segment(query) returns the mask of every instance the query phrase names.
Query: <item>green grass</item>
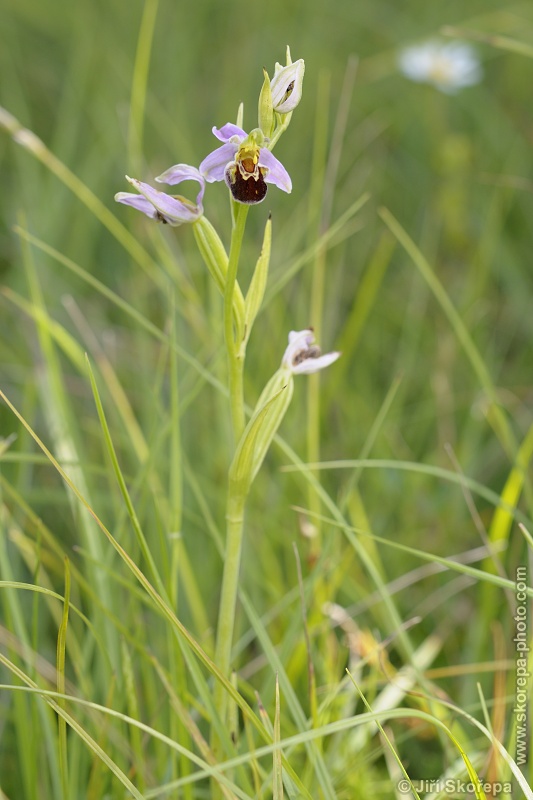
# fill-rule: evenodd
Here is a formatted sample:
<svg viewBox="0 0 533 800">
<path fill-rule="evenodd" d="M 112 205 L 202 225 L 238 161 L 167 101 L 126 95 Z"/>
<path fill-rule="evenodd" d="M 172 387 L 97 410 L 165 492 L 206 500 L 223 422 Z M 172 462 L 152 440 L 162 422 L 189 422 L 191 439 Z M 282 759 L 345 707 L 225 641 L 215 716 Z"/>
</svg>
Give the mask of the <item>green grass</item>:
<svg viewBox="0 0 533 800">
<path fill-rule="evenodd" d="M 397 798 L 399 780 L 427 781 L 445 776 L 512 783 L 502 797 L 533 797 L 531 765 L 516 766 L 515 578 L 517 566 L 529 564 L 533 527 L 531 317 L 531 102 L 533 14 L 529 5 L 476 0 L 464 3 L 320 2 L 136 3 L 5 0 L 0 37 L 0 105 L 9 111 L 0 128 L 0 308 L 0 719 L 0 798 L 15 800 L 118 800 L 124 798 Z M 324 351 L 343 350 L 340 360 L 317 376 L 295 376 L 292 403 L 247 499 L 231 676 L 214 657 L 226 531 L 226 488 L 234 450 L 224 338 L 224 301 L 199 256 L 192 230 L 158 225 L 112 200 L 128 173 L 148 182 L 174 162 L 198 164 L 216 144 L 210 128 L 234 120 L 243 101 L 245 129 L 254 127 L 263 68 L 283 60 L 286 43 L 306 64 L 303 99 L 276 151 L 294 181 L 290 197 L 271 186 L 265 203 L 250 209 L 237 277 L 245 296 L 272 213 L 272 250 L 266 295 L 249 340 L 243 381 L 247 416 L 282 359 L 289 331 L 313 325 Z M 475 42 L 485 70 L 482 83 L 452 96 L 407 80 L 396 70 L 396 54 L 403 45 L 438 35 L 445 25 Z M 230 250 L 227 191 L 216 183 L 205 190 L 205 212 Z"/>
</svg>

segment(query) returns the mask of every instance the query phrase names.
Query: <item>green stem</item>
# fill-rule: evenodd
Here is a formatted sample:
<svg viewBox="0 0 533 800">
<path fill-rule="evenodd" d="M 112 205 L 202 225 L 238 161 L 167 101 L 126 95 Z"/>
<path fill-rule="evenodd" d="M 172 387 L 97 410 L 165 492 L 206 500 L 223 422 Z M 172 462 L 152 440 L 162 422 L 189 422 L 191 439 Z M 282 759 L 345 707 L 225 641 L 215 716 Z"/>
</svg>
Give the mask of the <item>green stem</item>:
<svg viewBox="0 0 533 800">
<path fill-rule="evenodd" d="M 231 411 L 235 446 L 237 444 L 244 430 L 245 424 L 243 388 L 243 378 L 244 356 L 240 347 L 244 334 L 243 330 L 234 330 L 233 307 L 237 273 L 240 253 L 249 207 L 242 204 L 236 204 L 235 214 L 224 293 L 224 328 L 226 346 L 228 357 L 229 386 Z"/>
<path fill-rule="evenodd" d="M 277 126 L 273 135 L 272 136 L 268 145 L 268 149 L 272 150 L 277 142 L 281 136 L 287 129 L 289 125 L 292 115 L 292 111 L 285 116 L 283 121 Z"/>
<path fill-rule="evenodd" d="M 221 594 L 220 598 L 215 657 L 215 662 L 224 676 L 229 677 L 231 670 L 231 652 L 233 641 L 234 625 L 243 535 L 244 511 L 246 496 L 241 490 L 236 491 L 234 483 L 230 481 L 228 489 L 227 512 L 226 516 L 227 524 L 227 533 Z M 226 717 L 227 698 L 226 691 L 218 681 L 215 687 L 215 705 L 222 719 Z"/>
<path fill-rule="evenodd" d="M 227 510 L 227 531 L 215 653 L 215 662 L 225 677 L 230 677 L 231 651 L 233 641 L 234 623 L 242 545 L 244 512 L 246 494 L 230 479 L 228 485 Z M 234 221 L 224 291 L 224 331 L 227 352 L 231 414 L 235 447 L 238 443 L 245 428 L 243 381 L 244 353 L 241 346 L 245 332 L 237 324 L 233 313 L 234 295 L 237 284 L 237 273 L 240 253 L 248 212 L 248 206 L 241 204 L 234 204 Z M 227 697 L 223 687 L 217 683 L 215 690 L 215 704 L 222 721 L 226 718 Z"/>
</svg>

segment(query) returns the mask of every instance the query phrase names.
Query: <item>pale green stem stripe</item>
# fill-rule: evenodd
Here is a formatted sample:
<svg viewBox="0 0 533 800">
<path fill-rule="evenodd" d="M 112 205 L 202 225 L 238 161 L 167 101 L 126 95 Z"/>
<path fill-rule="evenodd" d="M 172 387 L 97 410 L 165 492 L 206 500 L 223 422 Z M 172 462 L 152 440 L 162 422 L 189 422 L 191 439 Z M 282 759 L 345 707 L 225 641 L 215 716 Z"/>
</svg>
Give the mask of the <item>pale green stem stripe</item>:
<svg viewBox="0 0 533 800">
<path fill-rule="evenodd" d="M 65 557 L 64 561 L 65 569 L 65 589 L 62 618 L 58 633 L 57 648 L 57 690 L 59 694 L 64 694 L 66 685 L 65 676 L 66 641 L 70 602 L 70 585 L 71 587 L 69 560 Z M 68 763 L 67 736 L 66 721 L 59 715 L 58 724 L 59 766 L 61 775 L 62 793 L 63 800 L 68 800 Z M 64 710 L 65 707 L 65 701 L 61 699 L 57 701 Z"/>
<path fill-rule="evenodd" d="M 143 143 L 143 126 L 145 111 L 148 76 L 155 25 L 158 10 L 159 0 L 146 0 L 139 32 L 132 85 L 128 134 L 128 162 L 133 171 L 140 167 Z"/>
</svg>

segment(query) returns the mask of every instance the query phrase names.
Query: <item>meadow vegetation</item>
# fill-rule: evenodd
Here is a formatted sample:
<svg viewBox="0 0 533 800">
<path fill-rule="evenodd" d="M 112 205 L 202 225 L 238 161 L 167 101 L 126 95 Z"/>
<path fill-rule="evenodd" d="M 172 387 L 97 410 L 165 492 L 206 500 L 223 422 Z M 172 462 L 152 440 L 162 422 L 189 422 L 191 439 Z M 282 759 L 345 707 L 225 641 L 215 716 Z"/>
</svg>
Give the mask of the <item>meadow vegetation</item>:
<svg viewBox="0 0 533 800">
<path fill-rule="evenodd" d="M 0 36 L 0 304 L 0 796 L 1 800 L 246 799 L 445 797 L 442 781 L 486 781 L 468 796 L 531 797 L 533 737 L 522 752 L 517 746 L 517 577 L 530 586 L 533 507 L 532 257 L 533 181 L 533 9 L 529 3 L 386 1 L 171 2 L 167 0 L 4 0 Z M 262 69 L 284 61 L 286 44 L 306 64 L 303 98 L 275 152 L 292 177 L 292 194 L 270 187 L 265 201 L 250 208 L 239 265 L 239 285 L 248 287 L 271 213 L 272 249 L 266 294 L 248 343 L 244 381 L 247 420 L 285 353 L 288 333 L 312 326 L 324 352 L 343 352 L 323 373 L 295 376 L 292 401 L 248 495 L 230 673 L 217 660 L 217 624 L 224 559 L 228 473 L 235 449 L 228 393 L 223 301 L 198 252 L 191 226 L 161 225 L 113 201 L 114 193 L 128 189 L 124 173 L 148 182 L 178 161 L 196 165 L 216 146 L 211 129 L 234 121 L 243 102 L 245 131 L 256 127 Z M 433 38 L 471 42 L 482 66 L 481 82 L 451 94 L 405 77 L 397 64 L 402 47 Z M 229 251 L 231 218 L 224 184 L 207 185 L 203 208 Z M 527 587 L 523 606 L 529 614 L 533 589 Z"/>
</svg>

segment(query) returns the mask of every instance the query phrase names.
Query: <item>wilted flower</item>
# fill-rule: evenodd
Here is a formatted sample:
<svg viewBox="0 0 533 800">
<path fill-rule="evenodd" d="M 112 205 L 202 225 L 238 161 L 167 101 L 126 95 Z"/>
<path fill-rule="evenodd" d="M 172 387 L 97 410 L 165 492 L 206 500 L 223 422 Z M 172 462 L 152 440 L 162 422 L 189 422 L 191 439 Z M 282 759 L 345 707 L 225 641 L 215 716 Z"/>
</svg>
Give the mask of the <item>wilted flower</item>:
<svg viewBox="0 0 533 800">
<path fill-rule="evenodd" d="M 482 70 L 475 50 L 467 44 L 455 41 L 443 43 L 436 41 L 430 41 L 423 44 L 406 48 L 399 55 L 399 66 L 404 75 L 414 81 L 431 83 L 440 90 L 447 93 L 453 93 L 463 88 L 480 82 L 482 75 Z"/>
<path fill-rule="evenodd" d="M 295 62 L 284 67 L 276 63 L 274 77 L 271 82 L 271 89 L 273 110 L 281 114 L 285 114 L 293 111 L 301 100 L 302 93 L 302 89 L 305 66 L 303 59 L 300 59 Z"/>
<path fill-rule="evenodd" d="M 282 366 L 293 374 L 308 374 L 316 372 L 328 366 L 339 358 L 341 352 L 333 352 L 322 355 L 319 346 L 314 344 L 315 340 L 313 329 L 309 328 L 298 332 L 294 331 L 290 332 L 288 337 L 289 343 L 282 360 Z"/>
<path fill-rule="evenodd" d="M 214 135 L 224 144 L 208 155 L 200 165 L 199 170 L 208 182 L 225 181 L 236 201 L 245 204 L 260 203 L 266 195 L 268 182 L 273 184 L 289 194 L 292 189 L 291 179 L 284 167 L 267 148 L 263 147 L 264 137 L 261 129 L 256 129 L 248 135 L 241 127 L 228 122 L 221 129 L 213 128 Z"/>
<path fill-rule="evenodd" d="M 180 195 L 170 195 L 153 189 L 150 185 L 126 176 L 127 180 L 140 194 L 120 192 L 115 195 L 116 201 L 133 207 L 150 217 L 167 224 L 175 226 L 196 221 L 203 213 L 202 201 L 205 189 L 205 180 L 199 170 L 194 167 L 184 164 L 179 164 L 170 168 L 154 180 L 170 185 L 175 185 L 184 181 L 193 180 L 201 184 L 195 203 Z"/>
</svg>

